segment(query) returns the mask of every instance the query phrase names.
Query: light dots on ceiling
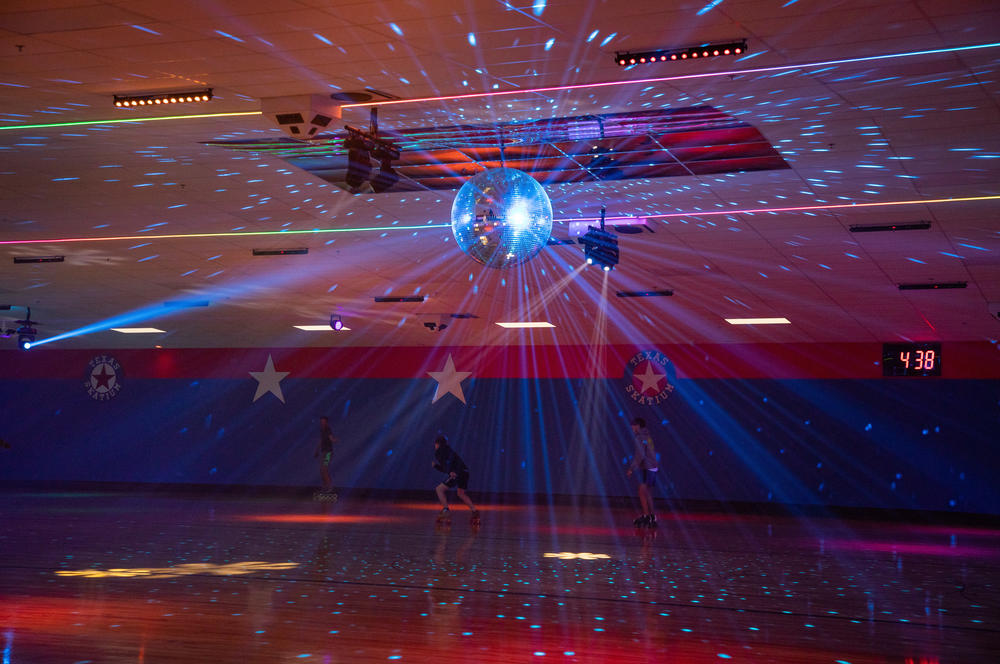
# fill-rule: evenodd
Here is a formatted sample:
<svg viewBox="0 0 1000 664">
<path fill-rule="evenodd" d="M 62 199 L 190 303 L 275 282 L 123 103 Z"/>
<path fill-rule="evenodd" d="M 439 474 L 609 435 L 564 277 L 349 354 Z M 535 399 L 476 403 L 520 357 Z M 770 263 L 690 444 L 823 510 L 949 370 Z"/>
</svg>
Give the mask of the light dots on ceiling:
<svg viewBox="0 0 1000 664">
<path fill-rule="evenodd" d="M 126 108 L 152 106 L 167 105 L 183 103 L 197 103 L 210 101 L 213 97 L 213 88 L 204 88 L 190 91 L 136 95 L 114 95 L 114 106 L 120 108 Z"/>
<path fill-rule="evenodd" d="M 677 49 L 664 49 L 631 53 L 633 52 L 616 52 L 615 60 L 618 65 L 624 67 L 640 64 L 649 64 L 653 63 L 693 59 L 703 59 L 720 56 L 741 55 L 747 51 L 747 43 L 745 39 L 738 41 L 708 44 Z"/>
</svg>

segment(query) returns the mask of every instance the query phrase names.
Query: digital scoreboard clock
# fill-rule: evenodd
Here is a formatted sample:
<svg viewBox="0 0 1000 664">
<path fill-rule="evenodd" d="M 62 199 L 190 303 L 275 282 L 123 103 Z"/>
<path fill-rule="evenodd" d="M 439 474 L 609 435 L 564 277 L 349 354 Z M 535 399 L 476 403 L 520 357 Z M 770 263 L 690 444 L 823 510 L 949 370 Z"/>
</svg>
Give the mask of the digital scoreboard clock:
<svg viewBox="0 0 1000 664">
<path fill-rule="evenodd" d="M 941 376 L 941 343 L 885 343 L 883 347 L 882 362 L 883 376 Z"/>
</svg>

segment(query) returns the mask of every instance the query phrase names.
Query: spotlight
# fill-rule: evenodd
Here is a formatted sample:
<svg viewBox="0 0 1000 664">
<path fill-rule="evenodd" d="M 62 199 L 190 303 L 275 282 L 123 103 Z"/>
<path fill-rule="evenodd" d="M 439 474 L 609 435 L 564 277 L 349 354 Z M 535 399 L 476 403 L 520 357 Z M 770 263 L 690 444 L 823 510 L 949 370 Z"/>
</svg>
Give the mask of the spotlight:
<svg viewBox="0 0 1000 664">
<path fill-rule="evenodd" d="M 213 94 L 212 87 L 186 92 L 176 93 L 163 93 L 139 95 L 114 95 L 114 106 L 119 107 L 128 107 L 163 104 L 204 102 L 211 101 Z"/>
<path fill-rule="evenodd" d="M 330 326 L 333 330 L 338 331 L 342 330 L 344 326 L 340 315 L 331 314 L 330 319 Z"/>
<path fill-rule="evenodd" d="M 731 42 L 708 44 L 676 49 L 662 49 L 636 53 L 624 52 L 615 52 L 615 63 L 622 67 L 630 65 L 658 62 L 685 60 L 689 58 L 703 58 L 716 57 L 722 55 L 739 55 L 747 51 L 747 43 L 745 39 Z"/>
</svg>

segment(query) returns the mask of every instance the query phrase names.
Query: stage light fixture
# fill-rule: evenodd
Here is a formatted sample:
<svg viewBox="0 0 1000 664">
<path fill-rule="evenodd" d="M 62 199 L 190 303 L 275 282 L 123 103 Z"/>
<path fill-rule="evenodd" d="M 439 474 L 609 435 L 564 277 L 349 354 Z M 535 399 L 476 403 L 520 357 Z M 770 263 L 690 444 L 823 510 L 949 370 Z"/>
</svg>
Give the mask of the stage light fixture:
<svg viewBox="0 0 1000 664">
<path fill-rule="evenodd" d="M 747 52 L 747 41 L 743 40 L 720 43 L 705 44 L 678 49 L 662 49 L 635 53 L 627 52 L 616 52 L 615 60 L 618 65 L 623 67 L 632 65 L 700 58 L 706 58 L 733 55 L 740 55 Z"/>
<path fill-rule="evenodd" d="M 596 227 L 590 226 L 586 234 L 579 239 L 580 243 L 584 245 L 584 252 L 587 263 L 591 265 L 598 265 L 606 271 L 610 271 L 619 261 L 618 237 L 609 231 Z"/>
<path fill-rule="evenodd" d="M 336 331 L 340 331 L 344 329 L 344 325 L 341 316 L 335 314 L 331 314 L 329 324 L 330 328 Z"/>
<path fill-rule="evenodd" d="M 37 333 L 37 329 L 25 326 L 20 328 L 17 330 L 18 338 L 18 347 L 22 350 L 26 350 L 30 349 L 36 338 Z"/>
<path fill-rule="evenodd" d="M 602 206 L 600 216 L 600 227 L 588 226 L 588 231 L 577 241 L 584 245 L 584 252 L 587 264 L 592 265 L 596 264 L 602 267 L 605 272 L 609 272 L 619 261 L 619 255 L 618 240 L 616 235 L 606 230 L 605 226 L 606 216 L 606 208 Z"/>
<path fill-rule="evenodd" d="M 148 94 L 142 95 L 114 95 L 114 107 L 127 108 L 185 103 L 207 102 L 213 98 L 213 88 L 204 88 L 196 90 L 181 92 Z"/>
</svg>

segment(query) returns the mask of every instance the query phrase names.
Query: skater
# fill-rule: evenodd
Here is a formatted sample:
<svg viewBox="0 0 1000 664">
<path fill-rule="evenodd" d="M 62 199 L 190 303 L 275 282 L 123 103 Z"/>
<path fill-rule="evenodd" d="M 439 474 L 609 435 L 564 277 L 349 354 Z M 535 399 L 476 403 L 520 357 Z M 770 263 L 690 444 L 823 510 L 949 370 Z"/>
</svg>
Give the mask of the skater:
<svg viewBox="0 0 1000 664">
<path fill-rule="evenodd" d="M 638 493 L 642 511 L 641 515 L 634 520 L 635 526 L 646 526 L 655 527 L 657 523 L 653 503 L 651 488 L 655 483 L 656 474 L 658 470 L 658 463 L 653 443 L 643 418 L 636 417 L 631 423 L 635 444 L 635 454 L 626 472 L 626 476 L 631 476 L 634 470 L 640 470 Z"/>
<path fill-rule="evenodd" d="M 468 467 L 455 451 L 449 446 L 447 438 L 443 435 L 438 435 L 434 441 L 435 451 L 432 467 L 437 470 L 447 473 L 448 475 L 436 488 L 436 493 L 442 508 L 439 519 L 449 519 L 449 508 L 445 492 L 450 488 L 457 487 L 457 495 L 460 500 L 467 505 L 472 512 L 472 522 L 477 524 L 480 514 L 466 492 L 470 473 Z"/>
<path fill-rule="evenodd" d="M 337 439 L 335 438 L 329 425 L 329 420 L 326 416 L 320 417 L 320 438 L 313 456 L 320 460 L 320 472 L 322 483 L 321 493 L 331 494 L 333 488 L 332 481 L 330 476 L 329 467 L 332 457 L 333 445 Z"/>
</svg>

